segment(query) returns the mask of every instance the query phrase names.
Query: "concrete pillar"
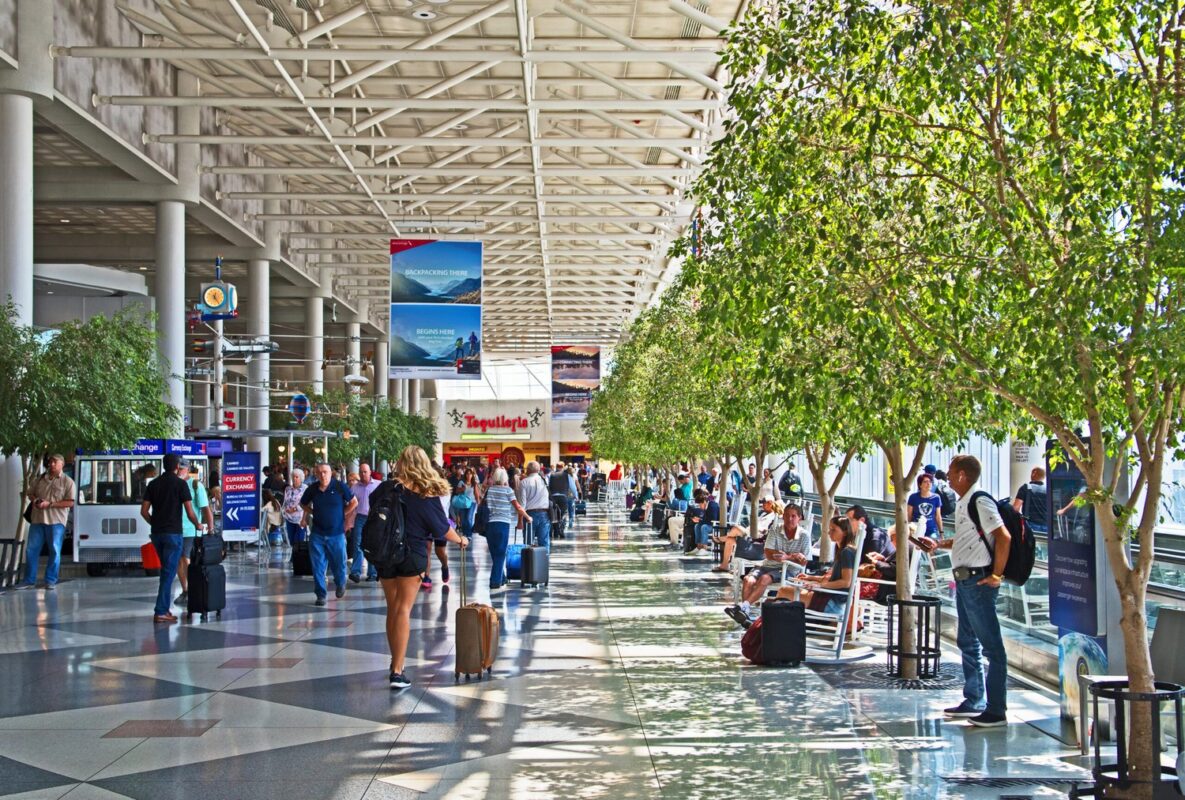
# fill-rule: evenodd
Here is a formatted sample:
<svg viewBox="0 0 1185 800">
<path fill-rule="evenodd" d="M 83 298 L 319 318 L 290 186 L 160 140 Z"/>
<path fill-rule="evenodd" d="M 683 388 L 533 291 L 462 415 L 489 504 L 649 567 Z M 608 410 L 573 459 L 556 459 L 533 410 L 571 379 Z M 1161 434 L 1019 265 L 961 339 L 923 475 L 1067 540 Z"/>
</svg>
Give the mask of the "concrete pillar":
<svg viewBox="0 0 1185 800">
<path fill-rule="evenodd" d="M 12 94 L 0 94 L 0 302 L 12 301 L 16 307 L 16 322 L 28 326 L 33 322 L 33 101 L 29 97 Z M 0 530 L 9 530 L 17 523 L 22 477 L 20 458 L 13 456 L 0 463 Z"/>
<path fill-rule="evenodd" d="M 322 394 L 324 390 L 323 373 L 324 343 L 324 300 L 317 292 L 313 297 L 307 298 L 306 319 L 306 357 L 307 380 L 310 392 L 314 394 Z"/>
<path fill-rule="evenodd" d="M 245 298 L 249 312 L 247 323 L 249 336 L 258 341 L 270 341 L 270 262 L 266 259 L 250 259 L 248 263 L 248 278 Z M 266 430 L 270 428 L 269 410 L 270 402 L 270 354 L 256 354 L 248 364 L 248 411 L 244 422 L 250 430 Z M 269 461 L 268 441 L 267 437 L 251 437 L 247 443 L 247 450 L 261 452 L 264 463 Z"/>
<path fill-rule="evenodd" d="M 156 206 L 156 267 L 155 296 L 157 320 L 158 348 L 169 378 L 164 400 L 184 414 L 185 325 L 185 207 L 181 201 L 159 201 Z M 182 424 L 179 417 L 173 434 L 179 437 L 182 432 Z"/>
<path fill-rule="evenodd" d="M 550 443 L 550 450 L 549 454 L 550 458 L 550 463 L 553 468 L 560 462 L 560 445 L 557 434 Z"/>
<path fill-rule="evenodd" d="M 373 388 L 376 400 L 385 404 L 388 400 L 390 383 L 388 379 L 389 342 L 381 337 L 375 343 L 373 368 L 374 378 Z"/>
<path fill-rule="evenodd" d="M 401 379 L 391 379 L 389 382 L 389 389 L 392 406 L 406 413 L 406 402 L 405 381 Z"/>
<path fill-rule="evenodd" d="M 420 407 L 420 381 L 416 379 L 407 380 L 407 413 L 411 414 L 415 414 L 419 413 Z"/>
</svg>

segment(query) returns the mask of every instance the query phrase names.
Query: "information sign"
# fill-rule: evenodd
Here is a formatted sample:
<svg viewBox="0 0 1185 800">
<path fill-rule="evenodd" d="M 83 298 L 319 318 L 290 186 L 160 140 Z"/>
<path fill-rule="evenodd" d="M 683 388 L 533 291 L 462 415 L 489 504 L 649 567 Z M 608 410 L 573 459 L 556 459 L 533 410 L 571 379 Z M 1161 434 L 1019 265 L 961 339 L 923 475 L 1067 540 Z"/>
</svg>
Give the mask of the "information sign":
<svg viewBox="0 0 1185 800">
<path fill-rule="evenodd" d="M 228 541 L 255 541 L 258 536 L 260 513 L 260 486 L 261 454 L 257 452 L 228 452 L 223 455 L 222 498 L 223 537 Z"/>
</svg>

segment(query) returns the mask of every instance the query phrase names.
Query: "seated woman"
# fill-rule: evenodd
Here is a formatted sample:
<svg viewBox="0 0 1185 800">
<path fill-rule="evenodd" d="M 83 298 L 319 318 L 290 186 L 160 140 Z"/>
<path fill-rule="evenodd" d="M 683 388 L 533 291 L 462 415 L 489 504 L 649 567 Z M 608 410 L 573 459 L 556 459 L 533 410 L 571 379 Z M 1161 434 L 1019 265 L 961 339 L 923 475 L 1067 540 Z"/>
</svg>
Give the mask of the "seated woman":
<svg viewBox="0 0 1185 800">
<path fill-rule="evenodd" d="M 799 598 L 809 610 L 837 615 L 842 613 L 847 603 L 847 594 L 833 594 L 814 590 L 824 589 L 847 593 L 856 575 L 857 554 L 855 548 L 855 535 L 851 521 L 845 517 L 833 517 L 829 524 L 828 535 L 838 551 L 830 575 L 804 576 L 799 579 L 810 588 L 802 591 Z M 794 599 L 796 588 L 787 586 L 778 590 L 777 598 Z"/>
<path fill-rule="evenodd" d="M 649 520 L 651 511 L 655 498 L 655 494 L 653 489 L 650 484 L 649 479 L 644 479 L 642 488 L 636 499 L 636 504 L 643 508 L 643 520 Z"/>
<path fill-rule="evenodd" d="M 761 499 L 761 509 L 758 517 L 756 538 L 752 540 L 754 545 L 759 545 L 763 542 L 771 526 L 781 520 L 783 508 L 782 504 L 769 495 Z M 722 553 L 721 564 L 712 569 L 716 572 L 727 572 L 736 549 L 738 538 L 749 536 L 749 529 L 734 525 L 723 537 L 713 537 L 714 541 L 722 544 Z M 756 554 L 754 561 L 763 558 L 763 554 Z"/>
<path fill-rule="evenodd" d="M 694 548 L 683 553 L 686 555 L 710 550 L 709 542 L 712 529 L 712 523 L 719 520 L 719 506 L 708 491 L 702 488 L 696 488 L 693 497 L 694 502 L 687 512 L 687 524 L 693 525 L 694 537 Z"/>
</svg>

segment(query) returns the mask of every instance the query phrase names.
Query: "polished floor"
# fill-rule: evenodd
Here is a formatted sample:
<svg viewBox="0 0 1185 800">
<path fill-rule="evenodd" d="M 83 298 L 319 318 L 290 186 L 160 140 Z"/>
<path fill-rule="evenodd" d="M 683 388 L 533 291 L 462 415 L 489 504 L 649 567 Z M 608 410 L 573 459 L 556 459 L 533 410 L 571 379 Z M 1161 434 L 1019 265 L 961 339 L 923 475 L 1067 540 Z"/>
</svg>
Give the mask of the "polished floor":
<svg viewBox="0 0 1185 800">
<path fill-rule="evenodd" d="M 374 583 L 351 586 L 346 598 L 315 608 L 310 579 L 291 578 L 281 551 L 234 553 L 228 562 L 230 605 L 220 621 L 154 627 L 150 617 L 156 581 L 142 576 L 65 580 L 55 592 L 13 591 L 0 595 L 0 796 L 21 798 L 134 799 L 359 798 L 830 798 L 1059 797 L 1086 774 L 1070 748 L 1031 724 L 1057 715 L 1056 699 L 1036 690 L 1013 688 L 1009 727 L 986 731 L 941 718 L 940 709 L 959 700 L 959 690 L 897 690 L 829 668 L 766 669 L 750 666 L 739 655 L 739 630 L 720 612 L 729 592 L 726 582 L 708 574 L 709 562 L 672 554 L 643 529 L 593 503 L 571 539 L 555 544 L 549 589 L 513 589 L 495 598 L 504 626 L 499 661 L 490 680 L 454 683 L 451 617 L 460 600 L 456 564 L 450 585 L 423 592 L 415 609 L 408 671 L 414 687 L 398 694 L 387 689 L 382 594 Z M 487 602 L 484 541 L 476 540 L 477 599 Z"/>
</svg>

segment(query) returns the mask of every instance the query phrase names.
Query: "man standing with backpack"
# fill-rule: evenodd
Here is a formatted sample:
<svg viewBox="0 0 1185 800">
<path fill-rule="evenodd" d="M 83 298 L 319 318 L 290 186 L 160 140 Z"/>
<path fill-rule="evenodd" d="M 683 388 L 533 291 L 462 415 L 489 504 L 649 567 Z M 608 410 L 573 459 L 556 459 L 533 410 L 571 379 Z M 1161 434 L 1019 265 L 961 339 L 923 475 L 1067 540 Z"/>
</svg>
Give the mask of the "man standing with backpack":
<svg viewBox="0 0 1185 800">
<path fill-rule="evenodd" d="M 1007 724 L 1006 709 L 1007 662 L 996 606 L 999 590 L 1009 559 L 1011 536 L 997 503 L 988 493 L 980 489 L 981 464 L 973 455 L 959 455 L 952 460 L 948 472 L 949 483 L 959 497 L 955 512 L 955 536 L 937 543 L 928 543 L 926 549 L 931 552 L 938 548 L 950 549 L 956 587 L 957 643 L 962 655 L 964 679 L 964 700 L 959 705 L 945 710 L 947 717 L 964 718 L 977 727 L 999 727 Z M 986 696 L 982 656 L 987 656 Z"/>
</svg>

